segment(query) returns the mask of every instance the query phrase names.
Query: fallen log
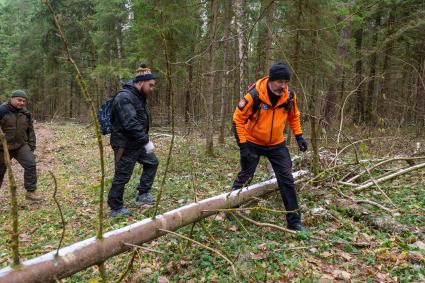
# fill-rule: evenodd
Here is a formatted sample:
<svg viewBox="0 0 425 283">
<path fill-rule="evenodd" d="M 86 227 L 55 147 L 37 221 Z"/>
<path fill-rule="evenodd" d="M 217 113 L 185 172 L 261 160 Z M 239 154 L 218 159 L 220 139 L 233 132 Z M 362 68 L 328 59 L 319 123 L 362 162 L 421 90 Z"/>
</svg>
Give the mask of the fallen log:
<svg viewBox="0 0 425 283">
<path fill-rule="evenodd" d="M 69 276 L 96 264 L 103 262 L 109 258 L 125 252 L 131 249 L 131 245 L 139 245 L 150 241 L 167 233 L 162 230 L 174 231 L 189 224 L 214 214 L 220 209 L 232 207 L 243 203 L 255 197 L 259 197 L 277 189 L 277 182 L 275 178 L 271 180 L 249 186 L 249 187 L 216 196 L 172 210 L 156 217 L 143 220 L 116 230 L 105 233 L 103 239 L 90 238 L 85 240 L 60 249 L 57 256 L 55 251 L 49 253 L 33 259 L 23 262 L 15 268 L 8 267 L 0 270 L 0 282 L 12 282 L 16 283 L 21 282 L 49 282 L 61 279 Z M 295 179 L 299 178 L 307 172 L 299 171 L 293 174 Z"/>
</svg>

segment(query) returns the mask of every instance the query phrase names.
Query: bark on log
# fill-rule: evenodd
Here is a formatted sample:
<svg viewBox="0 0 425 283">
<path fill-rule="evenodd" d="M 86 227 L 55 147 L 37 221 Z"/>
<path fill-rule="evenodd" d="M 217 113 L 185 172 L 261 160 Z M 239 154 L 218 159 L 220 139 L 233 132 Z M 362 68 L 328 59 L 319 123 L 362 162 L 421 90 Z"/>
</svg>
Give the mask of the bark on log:
<svg viewBox="0 0 425 283">
<path fill-rule="evenodd" d="M 215 211 L 219 209 L 227 208 L 241 204 L 252 198 L 264 195 L 278 188 L 276 178 L 271 180 L 256 184 L 230 193 L 226 193 L 203 200 L 196 203 L 192 203 L 158 216 L 154 219 L 150 218 L 104 234 L 104 239 L 90 238 L 59 250 L 59 255 L 55 257 L 56 251 L 38 257 L 24 262 L 15 269 L 8 267 L 0 270 L 0 282 L 12 282 L 16 283 L 21 282 L 49 282 L 69 276 L 96 264 L 103 262 L 109 258 L 130 250 L 132 248 L 127 244 L 138 245 L 148 242 L 165 234 L 167 234 L 159 229 L 174 231 L 182 227 L 216 213 Z M 301 177 L 306 171 L 298 171 L 293 174 L 295 179 Z"/>
</svg>

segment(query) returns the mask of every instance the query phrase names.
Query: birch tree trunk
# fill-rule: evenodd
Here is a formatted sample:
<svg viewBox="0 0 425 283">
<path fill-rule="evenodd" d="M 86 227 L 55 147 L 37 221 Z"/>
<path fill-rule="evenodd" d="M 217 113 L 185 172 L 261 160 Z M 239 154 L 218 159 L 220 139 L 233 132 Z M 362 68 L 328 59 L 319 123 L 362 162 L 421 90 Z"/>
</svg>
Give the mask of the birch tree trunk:
<svg viewBox="0 0 425 283">
<path fill-rule="evenodd" d="M 211 0 L 211 10 L 210 33 L 210 37 L 209 56 L 207 73 L 208 83 L 208 97 L 206 98 L 207 104 L 207 123 L 206 146 L 206 154 L 210 156 L 213 155 L 213 146 L 214 124 L 214 76 L 215 65 L 216 33 L 218 6 L 217 0 Z"/>
</svg>

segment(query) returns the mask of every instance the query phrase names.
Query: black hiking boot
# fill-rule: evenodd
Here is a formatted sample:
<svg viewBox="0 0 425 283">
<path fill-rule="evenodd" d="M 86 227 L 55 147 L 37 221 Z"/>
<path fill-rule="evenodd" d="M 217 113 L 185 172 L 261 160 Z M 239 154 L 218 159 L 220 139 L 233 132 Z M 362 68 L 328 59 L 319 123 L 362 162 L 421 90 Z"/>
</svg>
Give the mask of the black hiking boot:
<svg viewBox="0 0 425 283">
<path fill-rule="evenodd" d="M 109 216 L 110 218 L 121 217 L 127 217 L 132 216 L 132 212 L 124 208 L 120 208 L 122 209 L 112 210 L 110 211 Z"/>
<path fill-rule="evenodd" d="M 308 231 L 306 227 L 300 222 L 290 225 L 288 225 L 288 229 L 295 231 L 300 232 L 308 233 Z"/>
<path fill-rule="evenodd" d="M 136 198 L 136 204 L 141 205 L 150 205 L 155 204 L 156 201 L 150 193 L 141 193 L 143 194 L 139 194 Z"/>
</svg>

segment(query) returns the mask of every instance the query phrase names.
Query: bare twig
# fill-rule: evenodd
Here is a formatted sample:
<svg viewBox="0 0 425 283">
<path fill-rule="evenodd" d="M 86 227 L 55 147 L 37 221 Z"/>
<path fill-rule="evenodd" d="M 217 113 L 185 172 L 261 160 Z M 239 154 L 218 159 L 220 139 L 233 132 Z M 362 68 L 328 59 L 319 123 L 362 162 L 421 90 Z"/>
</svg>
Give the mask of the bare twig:
<svg viewBox="0 0 425 283">
<path fill-rule="evenodd" d="M 201 227 L 201 228 L 214 243 L 216 246 L 220 246 L 220 244 L 218 242 L 208 230 L 205 226 L 203 222 L 204 221 L 200 221 L 199 223 Z M 220 250 L 224 255 L 230 259 L 231 257 L 224 249 L 220 249 Z"/>
<path fill-rule="evenodd" d="M 237 213 L 237 215 L 247 221 L 260 227 L 268 227 L 283 231 L 292 234 L 297 234 L 297 232 L 283 227 L 281 226 L 270 223 L 268 223 L 258 222 L 240 213 Z"/>
<path fill-rule="evenodd" d="M 421 156 L 419 157 L 396 157 L 384 160 L 368 168 L 370 170 L 372 170 L 380 166 L 391 162 L 398 161 L 408 161 L 421 159 L 425 159 L 425 156 Z M 351 183 L 353 182 L 364 174 L 367 173 L 367 170 L 363 170 L 362 172 L 346 181 Z"/>
<path fill-rule="evenodd" d="M 341 113 L 340 124 L 338 133 L 337 138 L 337 146 L 336 144 L 337 149 L 335 155 L 335 160 L 337 160 L 338 154 L 338 150 L 342 129 L 344 118 L 344 109 L 349 97 L 356 92 L 361 85 L 367 80 L 369 79 L 369 77 L 365 77 L 356 87 L 356 88 L 349 93 L 346 97 L 341 108 Z"/>
<path fill-rule="evenodd" d="M 126 269 L 124 271 L 121 275 L 116 282 L 116 283 L 120 283 L 124 280 L 128 273 L 132 268 L 135 258 L 137 254 L 137 250 L 134 250 L 131 258 L 128 264 L 127 265 Z"/>
<path fill-rule="evenodd" d="M 61 248 L 62 242 L 64 238 L 66 228 L 65 224 L 66 225 L 64 218 L 64 216 L 60 205 L 59 202 L 56 197 L 57 191 L 57 181 L 55 176 L 50 170 L 49 172 L 54 182 L 54 189 L 53 198 L 58 208 L 60 214 L 62 225 L 62 232 L 60 240 L 57 248 L 56 255 L 57 256 L 58 256 L 60 248 Z"/>
<path fill-rule="evenodd" d="M 235 276 L 237 276 L 236 272 L 235 267 L 232 261 L 224 255 L 219 251 L 201 243 L 195 240 L 189 238 L 185 236 L 169 230 L 163 229 L 159 229 L 159 231 L 162 231 L 176 236 L 187 240 L 192 242 L 214 253 L 215 253 L 221 257 L 230 264 L 231 267 Z"/>
<path fill-rule="evenodd" d="M 409 167 L 398 171 L 390 175 L 380 178 L 376 179 L 376 183 L 380 183 L 394 178 L 409 172 L 425 167 L 425 163 L 421 163 L 414 166 Z M 361 185 L 354 189 L 355 192 L 361 191 L 374 185 L 374 182 L 368 182 L 368 183 Z"/>
<path fill-rule="evenodd" d="M 365 169 L 368 173 L 370 177 L 370 179 L 373 183 L 378 189 L 385 197 L 391 204 L 392 205 L 395 207 L 397 207 L 394 203 L 389 197 L 381 188 L 371 173 L 369 169 L 365 166 Z"/>
<path fill-rule="evenodd" d="M 153 215 L 153 218 L 155 218 L 158 212 L 159 205 L 161 200 L 164 187 L 169 166 L 171 159 L 174 142 L 175 136 L 175 118 L 174 95 L 174 87 L 172 83 L 171 74 L 171 68 L 170 63 L 168 57 L 169 56 L 167 43 L 165 35 L 161 31 L 161 38 L 163 39 L 164 49 L 164 53 L 166 64 L 166 74 L 167 82 L 169 85 L 171 94 L 170 95 L 170 103 L 169 107 L 171 107 L 171 116 L 172 135 L 169 150 L 162 180 L 160 185 L 159 192 L 157 198 Z"/>
<path fill-rule="evenodd" d="M 122 243 L 125 245 L 130 246 L 135 248 L 140 249 L 147 251 L 156 253 L 160 254 L 165 255 L 166 253 L 156 250 L 145 247 L 138 245 L 136 245 L 128 243 Z"/>
<path fill-rule="evenodd" d="M 372 205 L 373 205 L 386 211 L 392 214 L 395 212 L 378 203 L 367 199 L 357 199 L 353 197 L 346 195 L 340 190 L 336 188 L 334 188 L 340 195 L 348 199 L 349 199 L 354 202 L 359 203 L 366 203 Z"/>
<path fill-rule="evenodd" d="M 261 227 L 267 227 L 275 229 L 292 234 L 296 234 L 299 232 L 294 231 L 278 225 L 270 223 L 258 222 L 238 212 L 238 216 L 255 225 Z M 309 238 L 322 241 L 328 242 L 332 244 L 350 244 L 352 245 L 361 247 L 362 246 L 368 246 L 371 244 L 366 243 L 362 243 L 343 241 L 338 241 L 330 240 L 315 236 L 309 234 Z"/>
<path fill-rule="evenodd" d="M 191 238 L 194 230 L 194 228 L 197 222 L 194 222 L 192 225 L 191 229 L 189 233 L 189 238 Z M 183 250 L 183 254 L 189 247 L 190 243 L 189 239 L 186 243 L 186 245 L 184 249 Z"/>
<path fill-rule="evenodd" d="M 11 162 L 6 138 L 4 132 L 0 127 L 0 138 L 2 145 L 4 162 L 8 172 L 8 176 L 10 197 L 10 210 L 12 222 L 12 226 L 11 241 L 10 245 L 12 252 L 12 266 L 18 266 L 20 262 L 19 259 L 19 240 L 18 217 L 18 206 L 17 199 L 16 184 L 11 166 Z"/>
</svg>

